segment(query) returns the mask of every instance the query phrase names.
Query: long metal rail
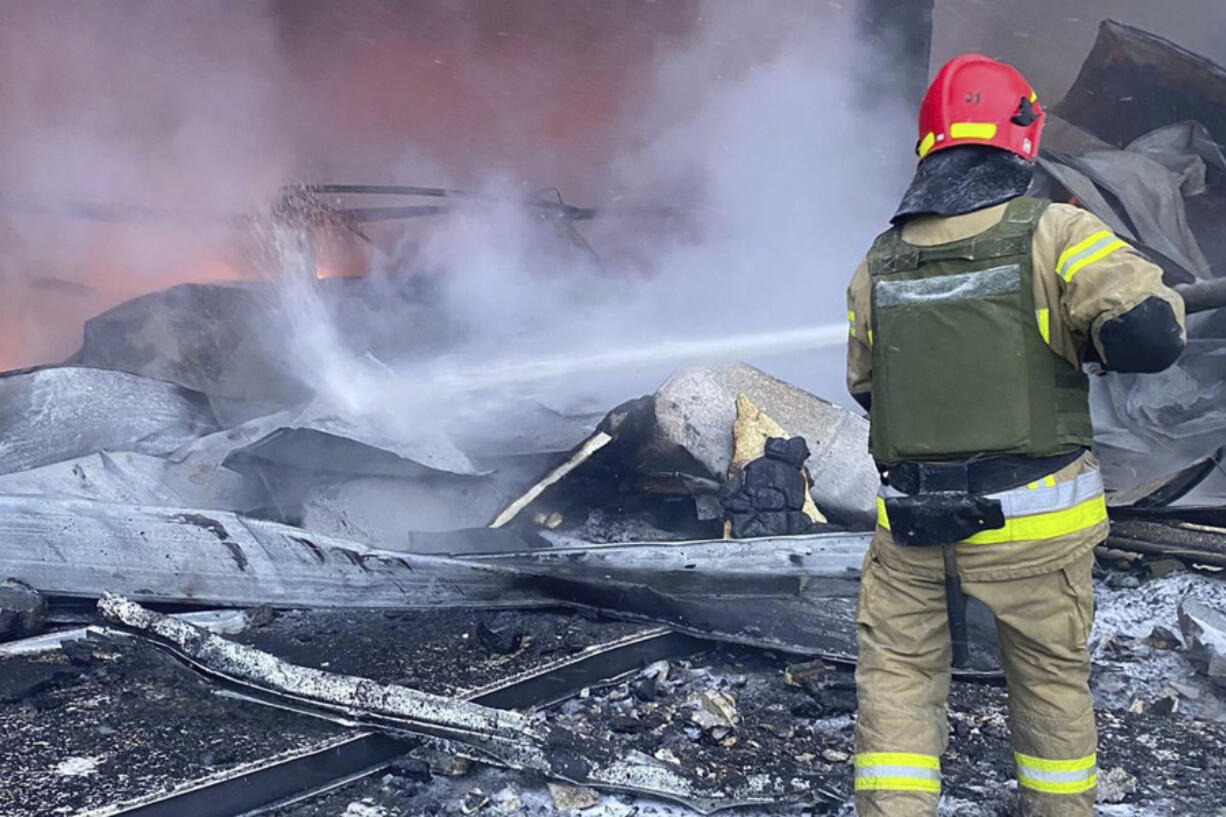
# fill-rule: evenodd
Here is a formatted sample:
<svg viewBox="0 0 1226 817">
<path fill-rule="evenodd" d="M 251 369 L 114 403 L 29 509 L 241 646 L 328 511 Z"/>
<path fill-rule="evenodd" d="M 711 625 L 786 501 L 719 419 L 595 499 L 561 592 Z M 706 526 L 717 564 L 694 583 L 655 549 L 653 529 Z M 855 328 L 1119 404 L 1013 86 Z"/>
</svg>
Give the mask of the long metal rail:
<svg viewBox="0 0 1226 817">
<path fill-rule="evenodd" d="M 250 817 L 318 795 L 385 769 L 391 760 L 419 746 L 418 742 L 401 740 L 375 733 L 363 732 L 326 742 L 303 751 L 242 766 L 169 793 L 140 798 L 92 810 L 77 817 Z M 614 682 L 650 662 L 696 654 L 711 643 L 658 626 L 587 648 L 575 655 L 549 663 L 496 683 L 464 693 L 457 698 L 499 708 L 529 708 L 555 702 L 592 685 Z"/>
</svg>

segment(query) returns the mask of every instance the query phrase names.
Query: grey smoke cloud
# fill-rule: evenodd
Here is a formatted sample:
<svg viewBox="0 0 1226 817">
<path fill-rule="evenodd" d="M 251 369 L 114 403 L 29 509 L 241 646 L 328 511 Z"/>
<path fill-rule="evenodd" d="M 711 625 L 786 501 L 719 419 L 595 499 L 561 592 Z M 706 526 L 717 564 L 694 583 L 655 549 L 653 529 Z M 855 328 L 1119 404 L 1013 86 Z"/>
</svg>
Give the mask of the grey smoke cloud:
<svg viewBox="0 0 1226 817">
<path fill-rule="evenodd" d="M 443 405 L 470 408 L 461 425 L 472 426 L 475 413 L 497 422 L 508 405 L 535 399 L 554 406 L 606 405 L 651 389 L 676 366 L 692 363 L 717 363 L 744 357 L 841 401 L 846 281 L 874 235 L 883 227 L 912 168 L 910 111 L 889 103 L 870 105 L 859 99 L 855 71 L 865 58 L 844 13 L 811 5 L 794 16 L 763 14 L 763 5 L 708 3 L 687 47 L 658 56 L 640 105 L 620 123 L 626 149 L 612 161 L 606 176 L 617 205 L 608 219 L 580 227 L 605 261 L 596 266 L 562 237 L 542 229 L 534 212 L 510 204 L 466 210 L 432 223 L 424 240 L 399 249 L 422 268 L 437 272 L 442 308 L 463 330 L 448 354 L 428 360 L 371 361 L 362 349 L 320 340 L 342 338 L 337 331 L 301 326 L 300 365 L 331 403 L 359 411 L 393 410 L 400 421 Z M 506 178 L 491 180 L 481 192 L 492 198 L 513 201 L 515 184 Z M 824 328 L 820 349 L 800 349 L 794 333 Z M 671 230 L 653 230 L 659 207 L 670 211 Z M 761 340 L 756 349 L 729 340 L 745 334 Z M 305 297 L 296 277 L 294 298 Z"/>
<path fill-rule="evenodd" d="M 82 320 L 126 297 L 179 281 L 234 276 L 233 235 L 223 216 L 264 207 L 283 183 L 305 179 L 458 185 L 506 201 L 555 183 L 571 203 L 612 205 L 612 217 L 578 227 L 604 259 L 601 267 L 563 234 L 516 206 L 481 207 L 394 231 L 372 229 L 382 249 L 373 283 L 399 293 L 405 275 L 420 274 L 455 328 L 453 346 L 428 361 L 375 361 L 311 300 L 309 261 L 281 237 L 287 338 L 300 374 L 340 406 L 388 405 L 388 367 L 404 372 L 402 392 L 420 394 L 423 370 L 473 372 L 565 354 L 595 361 L 626 345 L 639 354 L 634 365 L 515 389 L 505 385 L 480 403 L 496 410 L 502 398 L 601 399 L 648 388 L 679 361 L 642 351 L 701 344 L 730 335 L 842 323 L 844 285 L 862 250 L 886 218 L 909 171 L 910 113 L 859 99 L 853 75 L 865 65 L 846 4 L 801 2 L 602 2 L 558 5 L 527 0 L 495 11 L 456 1 L 410 4 L 239 2 L 171 4 L 141 0 L 20 3 L 0 2 L 0 127 L 2 190 L 55 201 L 84 199 L 217 214 L 219 220 L 115 226 L 9 212 L 0 217 L 0 285 L 6 293 L 3 363 L 14 365 L 62 359 L 77 346 Z M 841 350 L 758 361 L 831 397 L 841 395 Z M 50 279 L 69 289 L 36 285 Z"/>
</svg>

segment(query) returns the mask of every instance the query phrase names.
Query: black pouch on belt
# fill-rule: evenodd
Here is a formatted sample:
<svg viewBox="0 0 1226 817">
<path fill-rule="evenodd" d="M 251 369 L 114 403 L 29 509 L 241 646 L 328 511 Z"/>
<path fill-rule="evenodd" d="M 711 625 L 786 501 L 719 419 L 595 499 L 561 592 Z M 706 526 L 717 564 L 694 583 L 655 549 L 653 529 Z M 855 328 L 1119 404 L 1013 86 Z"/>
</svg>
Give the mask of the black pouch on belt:
<svg viewBox="0 0 1226 817">
<path fill-rule="evenodd" d="M 981 531 L 1003 528 L 1006 524 L 1000 501 L 983 496 L 956 492 L 934 492 L 885 499 L 884 503 L 890 526 L 890 533 L 896 543 L 903 546 L 931 546 L 951 544 L 967 538 Z"/>
</svg>

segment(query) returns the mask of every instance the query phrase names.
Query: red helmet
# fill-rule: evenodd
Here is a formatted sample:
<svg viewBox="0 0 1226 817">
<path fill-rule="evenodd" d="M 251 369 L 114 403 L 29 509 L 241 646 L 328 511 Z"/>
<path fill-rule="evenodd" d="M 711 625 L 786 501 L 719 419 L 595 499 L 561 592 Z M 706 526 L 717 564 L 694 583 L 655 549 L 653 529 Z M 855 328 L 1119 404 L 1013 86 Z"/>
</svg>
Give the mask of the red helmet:
<svg viewBox="0 0 1226 817">
<path fill-rule="evenodd" d="M 1045 115 L 1032 88 L 1019 71 L 1011 66 L 977 54 L 967 54 L 955 58 L 942 67 L 925 95 L 920 109 L 918 155 L 922 159 L 932 152 L 959 145 L 987 145 L 1012 152 L 1027 160 L 1034 160 L 1038 153 L 1040 137 L 1045 121 Z"/>
</svg>

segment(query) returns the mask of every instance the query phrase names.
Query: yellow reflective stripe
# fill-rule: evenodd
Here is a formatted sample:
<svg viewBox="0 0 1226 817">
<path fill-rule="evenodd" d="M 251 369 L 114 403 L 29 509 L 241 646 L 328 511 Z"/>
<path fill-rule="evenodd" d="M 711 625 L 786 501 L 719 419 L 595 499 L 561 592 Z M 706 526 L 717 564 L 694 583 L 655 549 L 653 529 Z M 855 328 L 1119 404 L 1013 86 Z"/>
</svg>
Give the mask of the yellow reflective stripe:
<svg viewBox="0 0 1226 817">
<path fill-rule="evenodd" d="M 855 773 L 854 787 L 857 791 L 874 790 L 893 790 L 929 792 L 939 794 L 941 789 L 939 756 L 905 752 L 865 752 L 856 754 L 854 759 Z"/>
<path fill-rule="evenodd" d="M 937 756 L 916 753 L 894 752 L 868 752 L 855 754 L 854 763 L 855 767 L 884 765 L 901 766 L 911 766 L 936 770 L 940 770 L 940 762 Z"/>
<path fill-rule="evenodd" d="M 1018 785 L 1041 793 L 1060 794 L 1078 794 L 1089 790 L 1095 786 L 1097 781 L 1097 759 L 1096 754 L 1070 759 L 1047 759 L 1015 752 L 1014 757 L 1018 772 Z"/>
<path fill-rule="evenodd" d="M 1039 331 L 1044 342 L 1050 344 L 1050 308 L 1041 308 L 1036 310 L 1036 319 Z"/>
<path fill-rule="evenodd" d="M 873 343 L 873 332 L 870 328 L 867 332 L 867 339 L 870 347 Z"/>
<path fill-rule="evenodd" d="M 1097 782 L 1097 774 L 1092 774 L 1083 780 L 1064 782 L 1055 782 L 1040 780 L 1019 774 L 1018 779 L 1019 786 L 1043 793 L 1056 794 L 1079 794 L 1094 788 Z"/>
<path fill-rule="evenodd" d="M 919 157 L 924 158 L 931 150 L 935 146 L 936 137 L 935 133 L 931 132 L 924 136 L 919 145 L 917 151 Z"/>
<path fill-rule="evenodd" d="M 982 531 L 961 542 L 967 544 L 980 545 L 1001 544 L 1024 541 L 1051 539 L 1077 532 L 1106 520 L 1107 512 L 1104 496 L 1099 495 L 1067 509 L 1020 517 L 1006 518 L 1004 528 Z M 876 500 L 878 525 L 889 532 L 890 526 L 884 500 L 880 495 Z"/>
<path fill-rule="evenodd" d="M 941 783 L 937 780 L 902 777 L 863 777 L 855 779 L 854 788 L 858 791 L 870 791 L 891 790 L 928 792 L 939 794 L 941 790 Z"/>
<path fill-rule="evenodd" d="M 1103 230 L 1095 233 L 1084 240 L 1065 250 L 1060 256 L 1057 262 L 1057 272 L 1067 283 L 1079 271 L 1088 265 L 1096 262 L 1120 249 L 1127 248 L 1128 244 L 1114 235 L 1110 230 Z"/>
<path fill-rule="evenodd" d="M 848 321 L 854 323 L 856 319 L 856 312 L 849 310 L 847 313 Z"/>
<path fill-rule="evenodd" d="M 1094 768 L 1097 764 L 1096 753 L 1084 757 L 1072 759 L 1047 759 L 1015 752 L 1014 756 L 1015 762 L 1019 767 L 1030 767 L 1037 770 L 1046 771 L 1083 771 Z"/>
<path fill-rule="evenodd" d="M 983 531 L 961 541 L 966 544 L 982 545 L 1051 539 L 1077 532 L 1107 520 L 1107 511 L 1104 496 L 1098 495 L 1068 509 L 1019 517 L 1006 518 L 1004 528 Z"/>
<path fill-rule="evenodd" d="M 1070 259 L 1107 237 L 1112 237 L 1113 233 L 1109 230 L 1104 230 L 1095 233 L 1077 244 L 1065 250 L 1058 259 L 1056 267 L 1058 273 L 1063 274 L 1064 268 Z"/>
<path fill-rule="evenodd" d="M 1130 246 L 1121 239 L 1116 239 L 1104 247 L 1072 264 L 1064 273 L 1065 279 L 1067 282 L 1079 271 L 1090 264 L 1094 263 L 1119 250 Z"/>
<path fill-rule="evenodd" d="M 950 126 L 949 132 L 952 139 L 976 139 L 989 140 L 995 137 L 997 132 L 997 125 L 993 123 L 960 122 L 954 123 Z"/>
</svg>

